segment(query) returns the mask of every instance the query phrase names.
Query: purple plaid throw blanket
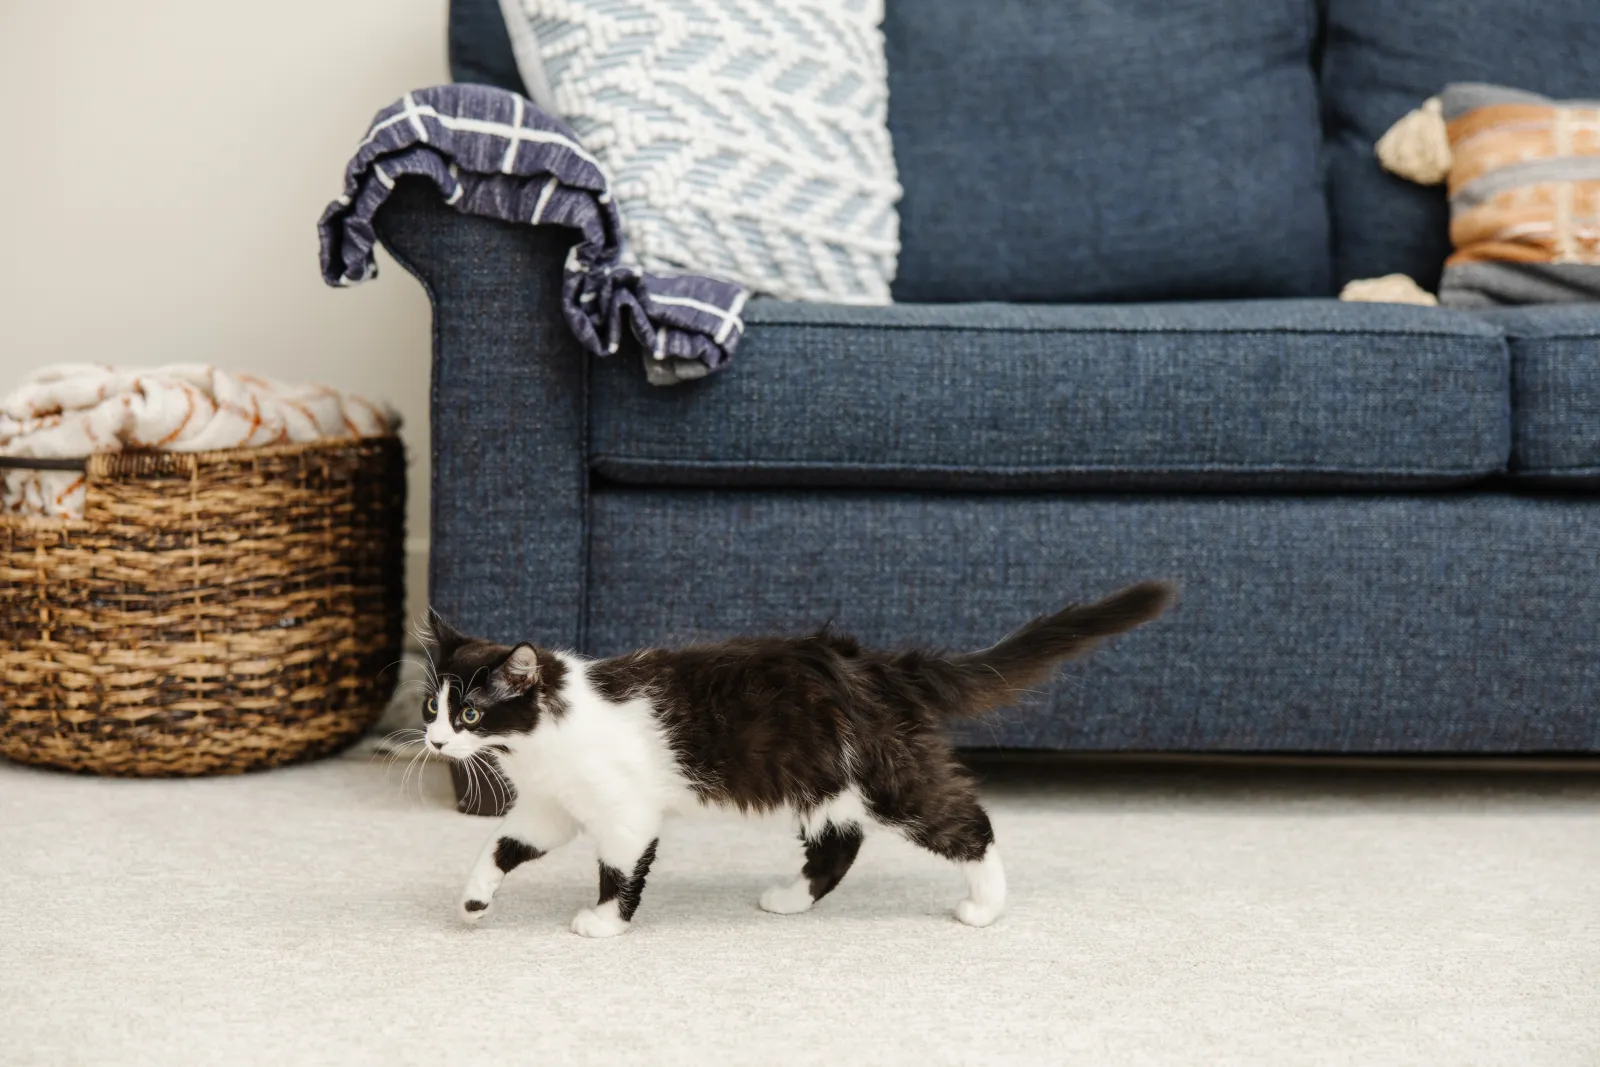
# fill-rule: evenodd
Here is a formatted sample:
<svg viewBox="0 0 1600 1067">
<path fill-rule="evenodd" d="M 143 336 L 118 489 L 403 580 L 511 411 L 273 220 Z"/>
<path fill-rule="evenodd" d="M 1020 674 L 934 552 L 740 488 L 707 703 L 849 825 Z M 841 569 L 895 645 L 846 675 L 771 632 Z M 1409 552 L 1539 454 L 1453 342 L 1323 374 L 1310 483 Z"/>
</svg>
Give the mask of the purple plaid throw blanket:
<svg viewBox="0 0 1600 1067">
<path fill-rule="evenodd" d="M 617 352 L 627 329 L 640 344 L 649 381 L 662 385 L 703 376 L 724 366 L 742 336 L 741 310 L 750 293 L 739 285 L 705 276 L 646 274 L 628 262 L 617 211 L 601 169 L 566 126 L 518 94 L 479 85 L 446 85 L 412 92 L 380 112 L 347 168 L 344 194 L 330 204 L 319 222 L 322 273 L 328 285 L 352 285 L 376 276 L 374 216 L 401 176 L 414 175 L 429 179 L 456 210 L 514 222 L 561 225 L 579 232 L 564 267 L 563 303 L 566 321 L 583 346 L 599 356 Z"/>
</svg>

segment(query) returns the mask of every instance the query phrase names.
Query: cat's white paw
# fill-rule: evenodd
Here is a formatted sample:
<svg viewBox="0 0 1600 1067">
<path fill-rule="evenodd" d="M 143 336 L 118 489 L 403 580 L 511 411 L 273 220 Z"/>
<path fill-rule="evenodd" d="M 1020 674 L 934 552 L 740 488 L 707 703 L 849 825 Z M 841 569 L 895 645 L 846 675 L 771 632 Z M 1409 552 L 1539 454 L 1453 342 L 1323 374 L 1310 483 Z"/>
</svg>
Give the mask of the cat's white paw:
<svg viewBox="0 0 1600 1067">
<path fill-rule="evenodd" d="M 1001 905 L 982 904 L 970 898 L 959 901 L 955 908 L 955 917 L 964 924 L 975 927 L 987 927 L 997 920 L 1003 909 Z"/>
<path fill-rule="evenodd" d="M 488 872 L 482 862 L 469 878 L 462 892 L 458 913 L 463 922 L 475 923 L 482 919 L 492 902 L 503 876 L 498 871 Z"/>
<path fill-rule="evenodd" d="M 767 912 L 777 914 L 796 914 L 808 911 L 814 903 L 808 880 L 803 877 L 786 885 L 773 886 L 762 892 L 759 901 L 760 907 Z"/>
<path fill-rule="evenodd" d="M 627 920 L 622 919 L 614 905 L 608 903 L 597 908 L 586 908 L 577 913 L 571 921 L 570 928 L 573 932 L 582 936 L 594 938 L 603 938 L 615 936 L 627 930 L 630 924 Z"/>
</svg>

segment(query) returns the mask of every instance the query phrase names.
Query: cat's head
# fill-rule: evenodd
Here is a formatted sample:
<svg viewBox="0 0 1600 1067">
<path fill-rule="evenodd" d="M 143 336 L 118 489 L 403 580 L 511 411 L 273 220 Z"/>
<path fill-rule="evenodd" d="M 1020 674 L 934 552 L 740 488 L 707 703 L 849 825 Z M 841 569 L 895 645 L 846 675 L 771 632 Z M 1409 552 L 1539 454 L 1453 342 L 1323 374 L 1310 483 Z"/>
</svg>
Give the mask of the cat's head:
<svg viewBox="0 0 1600 1067">
<path fill-rule="evenodd" d="M 423 710 L 426 740 L 431 750 L 452 758 L 466 759 L 484 750 L 510 750 L 519 738 L 532 732 L 544 716 L 561 714 L 560 690 L 567 668 L 560 656 L 526 643 L 510 646 L 470 637 L 457 631 L 430 609 L 423 639 L 433 669 L 425 686 Z"/>
</svg>

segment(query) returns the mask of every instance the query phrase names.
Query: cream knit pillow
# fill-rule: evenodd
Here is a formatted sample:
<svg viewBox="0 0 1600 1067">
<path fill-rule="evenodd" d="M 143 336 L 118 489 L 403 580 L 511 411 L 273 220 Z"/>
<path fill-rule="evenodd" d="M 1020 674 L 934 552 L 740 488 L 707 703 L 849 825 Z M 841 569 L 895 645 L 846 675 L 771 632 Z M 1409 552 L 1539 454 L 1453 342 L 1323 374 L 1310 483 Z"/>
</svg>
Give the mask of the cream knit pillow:
<svg viewBox="0 0 1600 1067">
<path fill-rule="evenodd" d="M 528 95 L 569 123 L 609 176 L 632 252 L 644 269 L 659 273 L 677 269 L 721 276 L 783 299 L 859 304 L 887 304 L 899 249 L 896 204 L 900 196 L 887 124 L 887 72 L 881 30 L 883 0 L 501 0 Z"/>
</svg>

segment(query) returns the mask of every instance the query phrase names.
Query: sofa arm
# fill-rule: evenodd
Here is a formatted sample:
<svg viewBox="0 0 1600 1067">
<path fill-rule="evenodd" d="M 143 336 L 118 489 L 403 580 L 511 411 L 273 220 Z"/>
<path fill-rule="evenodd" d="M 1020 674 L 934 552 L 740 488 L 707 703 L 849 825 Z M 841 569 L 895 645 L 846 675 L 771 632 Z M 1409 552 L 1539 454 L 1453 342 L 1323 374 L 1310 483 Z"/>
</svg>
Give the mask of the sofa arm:
<svg viewBox="0 0 1600 1067">
<path fill-rule="evenodd" d="M 585 458 L 585 397 L 588 356 L 569 332 L 560 307 L 562 265 L 576 234 L 553 226 L 536 229 L 458 213 L 442 203 L 435 189 L 415 180 L 403 180 L 375 218 L 378 236 L 394 257 L 423 283 L 433 309 L 430 600 L 439 613 L 466 631 L 506 642 L 529 640 L 570 648 L 581 647 L 586 558 L 587 470 Z"/>
</svg>

